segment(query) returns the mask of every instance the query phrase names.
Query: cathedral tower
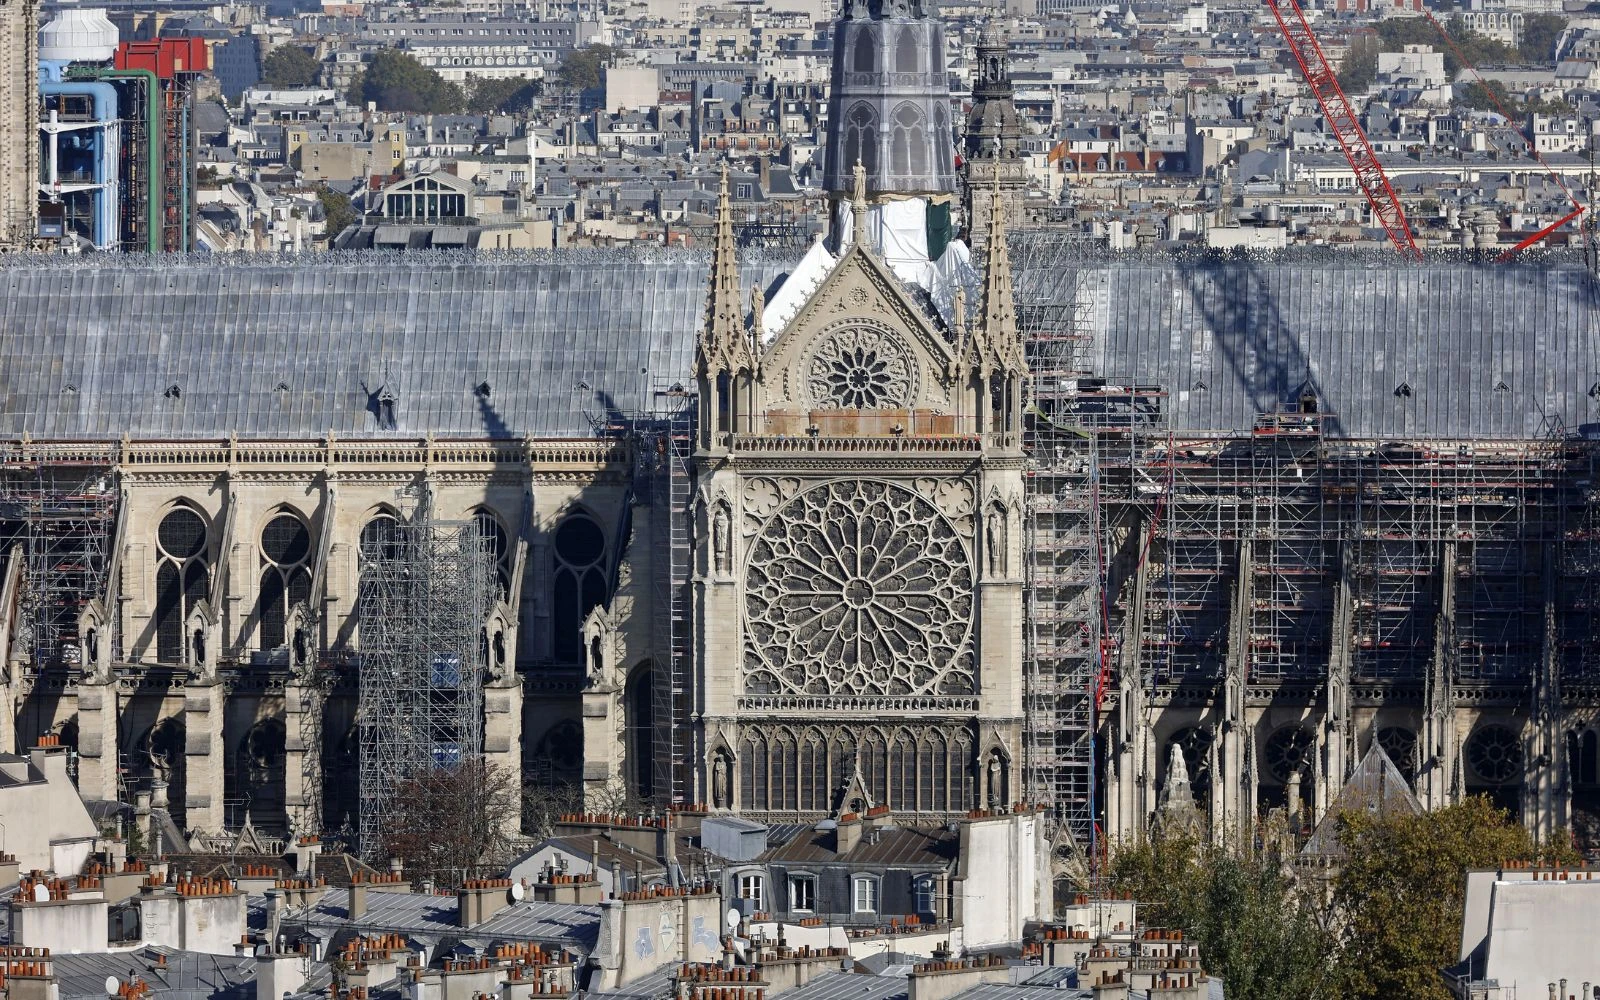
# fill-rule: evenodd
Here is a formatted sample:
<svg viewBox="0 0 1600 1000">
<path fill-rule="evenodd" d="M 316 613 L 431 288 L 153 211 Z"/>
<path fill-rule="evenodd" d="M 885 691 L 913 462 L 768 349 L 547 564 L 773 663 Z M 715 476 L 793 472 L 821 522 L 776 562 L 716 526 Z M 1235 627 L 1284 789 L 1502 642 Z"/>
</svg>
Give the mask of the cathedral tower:
<svg viewBox="0 0 1600 1000">
<path fill-rule="evenodd" d="M 823 185 L 838 201 L 848 197 L 853 187 L 852 170 L 859 160 L 866 172 L 867 197 L 931 195 L 954 191 L 955 181 L 944 27 L 930 0 L 846 0 L 834 28 L 829 130 Z"/>
<path fill-rule="evenodd" d="M 998 190 L 1012 225 L 1024 221 L 1023 202 L 1026 185 L 1026 171 L 1022 159 L 1021 141 L 1026 131 L 1014 105 L 1008 54 L 1008 37 L 1003 21 L 994 21 L 983 30 L 976 49 L 977 65 L 973 87 L 973 100 L 965 131 L 964 166 L 966 185 L 965 218 L 970 241 L 976 249 L 986 237 L 992 192 Z"/>
<path fill-rule="evenodd" d="M 37 198 L 39 137 L 37 120 L 38 92 L 37 0 L 0 0 L 0 249 L 28 249 L 37 233 Z"/>
</svg>

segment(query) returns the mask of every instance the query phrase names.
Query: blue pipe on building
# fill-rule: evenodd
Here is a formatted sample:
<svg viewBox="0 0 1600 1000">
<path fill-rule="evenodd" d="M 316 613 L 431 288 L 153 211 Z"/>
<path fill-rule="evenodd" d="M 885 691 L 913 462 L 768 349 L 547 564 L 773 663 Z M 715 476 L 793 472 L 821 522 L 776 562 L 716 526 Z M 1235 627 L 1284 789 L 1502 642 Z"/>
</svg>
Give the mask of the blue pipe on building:
<svg viewBox="0 0 1600 1000">
<path fill-rule="evenodd" d="M 46 151 L 46 170 L 58 163 L 63 139 L 82 137 L 91 145 L 93 197 L 93 215 L 91 239 L 97 250 L 117 249 L 120 238 L 120 120 L 118 114 L 118 96 L 115 86 L 105 82 L 65 81 L 61 78 L 65 65 L 58 63 L 41 63 L 40 96 L 86 95 L 92 99 L 93 122 L 69 123 L 70 128 L 51 128 L 63 124 L 41 118 L 41 128 L 49 134 L 50 147 Z M 59 176 L 53 172 L 42 188 L 47 196 L 58 197 L 62 194 L 54 185 L 59 183 Z"/>
</svg>

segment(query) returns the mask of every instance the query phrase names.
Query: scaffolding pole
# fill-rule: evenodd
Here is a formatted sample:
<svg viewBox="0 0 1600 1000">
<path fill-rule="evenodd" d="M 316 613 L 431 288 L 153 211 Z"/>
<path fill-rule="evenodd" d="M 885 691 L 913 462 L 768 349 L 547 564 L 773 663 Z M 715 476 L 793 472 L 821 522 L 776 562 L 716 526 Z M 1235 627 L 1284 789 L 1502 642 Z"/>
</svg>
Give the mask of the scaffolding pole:
<svg viewBox="0 0 1600 1000">
<path fill-rule="evenodd" d="M 0 522 L 5 550 L 18 543 L 24 548 L 25 585 L 22 597 L 21 632 L 28 636 L 33 669 L 56 666 L 78 667 L 84 661 L 79 617 L 90 600 L 104 592 L 111 543 L 119 506 L 114 473 L 110 460 L 11 460 L 9 456 L 0 478 Z M 117 655 L 117 636 L 112 634 L 113 656 Z"/>
<path fill-rule="evenodd" d="M 358 848 L 366 861 L 381 861 L 385 806 L 397 784 L 434 768 L 455 768 L 481 756 L 484 655 L 482 633 L 489 602 L 496 589 L 494 553 L 473 522 L 429 521 L 423 511 L 396 523 L 380 537 L 364 540 L 360 601 L 361 624 L 358 702 L 360 747 Z"/>
</svg>

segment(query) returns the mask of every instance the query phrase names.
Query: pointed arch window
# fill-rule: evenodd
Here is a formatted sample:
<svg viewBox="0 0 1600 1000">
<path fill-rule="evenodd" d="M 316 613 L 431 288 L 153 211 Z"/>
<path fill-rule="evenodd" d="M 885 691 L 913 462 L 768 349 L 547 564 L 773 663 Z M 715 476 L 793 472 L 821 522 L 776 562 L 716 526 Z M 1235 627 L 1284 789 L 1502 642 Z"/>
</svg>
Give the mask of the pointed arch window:
<svg viewBox="0 0 1600 1000">
<path fill-rule="evenodd" d="M 868 73 L 877 72 L 876 47 L 876 39 L 870 31 L 862 31 L 856 35 L 852 56 L 852 68 L 853 72 Z"/>
<path fill-rule="evenodd" d="M 474 512 L 473 519 L 479 537 L 493 558 L 499 594 L 502 600 L 509 599 L 511 566 L 510 561 L 510 548 L 508 534 L 497 516 L 487 510 L 481 509 Z"/>
<path fill-rule="evenodd" d="M 914 104 L 908 102 L 898 105 L 893 114 L 892 171 L 898 175 L 921 175 L 926 173 L 927 161 L 926 138 L 925 134 L 926 124 L 922 110 Z"/>
<path fill-rule="evenodd" d="M 261 573 L 257 604 L 257 617 L 261 650 L 284 648 L 287 642 L 286 627 L 290 608 L 310 601 L 311 578 L 307 564 L 310 553 L 310 533 L 306 524 L 296 515 L 285 512 L 273 517 L 263 530 L 260 540 Z"/>
<path fill-rule="evenodd" d="M 813 812 L 822 812 L 828 809 L 827 757 L 824 740 L 821 734 L 813 730 L 805 734 L 800 751 L 801 810 Z"/>
<path fill-rule="evenodd" d="M 566 663 L 578 663 L 582 650 L 582 624 L 588 614 L 607 599 L 607 581 L 603 565 L 606 546 L 604 534 L 594 520 L 584 514 L 575 513 L 564 519 L 554 532 L 553 544 L 555 561 L 552 598 L 552 638 L 554 660 Z"/>
<path fill-rule="evenodd" d="M 919 46 L 915 28 L 907 27 L 900 31 L 896 46 L 895 71 L 903 73 L 914 73 L 920 70 Z"/>
<path fill-rule="evenodd" d="M 794 809 L 797 805 L 798 762 L 796 739 L 788 730 L 780 730 L 774 737 L 772 749 L 770 808 L 784 810 Z"/>
<path fill-rule="evenodd" d="M 902 731 L 896 734 L 889 751 L 889 786 L 892 799 L 890 804 L 897 809 L 909 811 L 917 809 L 916 788 L 916 754 L 915 745 L 909 733 Z"/>
<path fill-rule="evenodd" d="M 163 517 L 157 528 L 157 549 L 156 598 L 155 615 L 158 662 L 178 664 L 185 662 L 185 628 L 187 616 L 209 591 L 208 527 L 204 518 L 192 508 L 180 505 Z"/>
<path fill-rule="evenodd" d="M 888 800 L 888 751 L 884 735 L 876 731 L 871 731 L 865 736 L 860 753 L 860 766 L 865 782 L 866 787 L 875 804 L 886 804 Z"/>
</svg>

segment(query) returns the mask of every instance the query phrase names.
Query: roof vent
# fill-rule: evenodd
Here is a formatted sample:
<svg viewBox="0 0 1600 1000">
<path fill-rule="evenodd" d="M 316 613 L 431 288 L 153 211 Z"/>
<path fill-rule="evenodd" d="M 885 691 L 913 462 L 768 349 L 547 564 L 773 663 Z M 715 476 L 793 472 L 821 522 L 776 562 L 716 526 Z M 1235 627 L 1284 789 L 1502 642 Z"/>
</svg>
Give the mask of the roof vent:
<svg viewBox="0 0 1600 1000">
<path fill-rule="evenodd" d="M 492 393 L 492 388 L 489 382 L 485 380 L 481 382 L 475 387 L 474 392 L 477 397 L 484 399 L 488 399 Z"/>
<path fill-rule="evenodd" d="M 78 391 L 78 386 L 74 383 L 68 382 L 63 385 L 62 390 L 63 394 L 76 394 Z"/>
<path fill-rule="evenodd" d="M 287 392 L 290 388 L 286 381 L 279 381 L 275 387 L 275 391 L 282 392 Z"/>
<path fill-rule="evenodd" d="M 163 393 L 164 397 L 170 399 L 177 399 L 181 397 L 181 388 L 177 383 L 173 383 L 166 388 Z"/>
<path fill-rule="evenodd" d="M 1593 398 L 1600 399 L 1600 381 L 1596 381 L 1588 390 L 1587 395 Z"/>
<path fill-rule="evenodd" d="M 1410 398 L 1413 394 L 1413 390 L 1409 383 L 1403 381 L 1394 389 L 1394 396 L 1401 398 Z"/>
<path fill-rule="evenodd" d="M 1499 393 L 1511 392 L 1509 385 L 1503 380 L 1498 380 L 1493 387 L 1493 391 Z"/>
<path fill-rule="evenodd" d="M 1193 391 L 1208 391 L 1208 386 L 1206 382 L 1202 380 L 1197 380 L 1193 386 Z"/>
</svg>

